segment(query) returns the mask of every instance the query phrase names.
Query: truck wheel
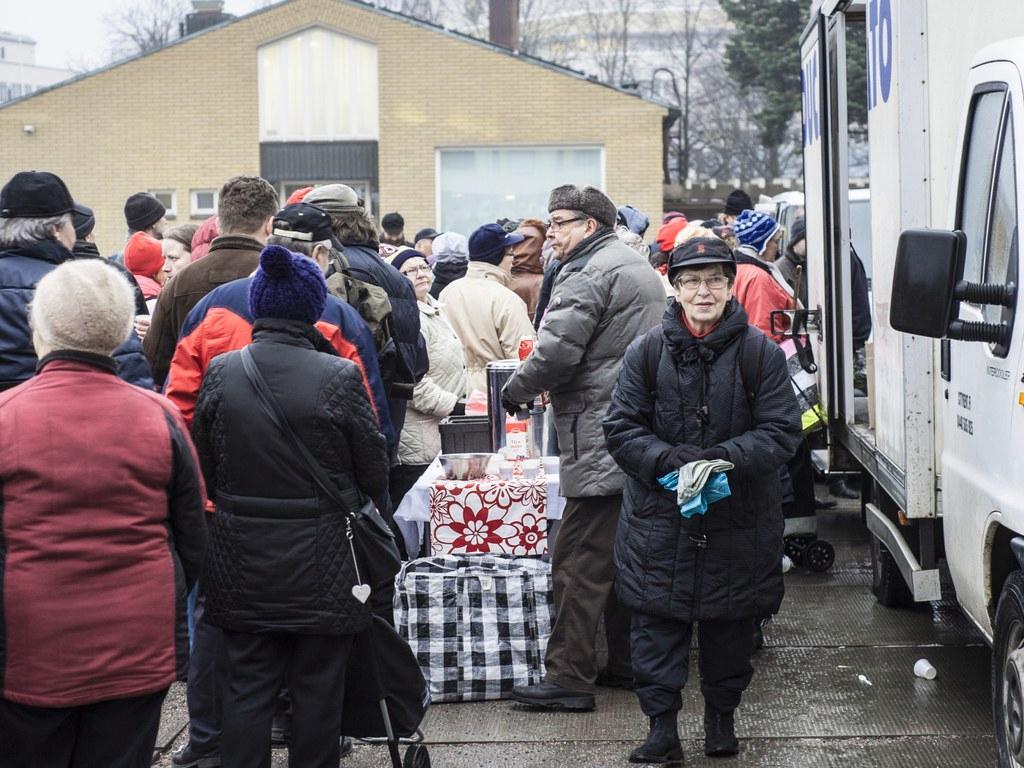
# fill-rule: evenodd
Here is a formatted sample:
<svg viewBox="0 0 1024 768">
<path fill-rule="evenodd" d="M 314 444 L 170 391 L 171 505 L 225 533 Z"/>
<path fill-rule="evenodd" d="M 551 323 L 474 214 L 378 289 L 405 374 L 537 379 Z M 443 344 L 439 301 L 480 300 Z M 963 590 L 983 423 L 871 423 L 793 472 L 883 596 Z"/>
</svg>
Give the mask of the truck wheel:
<svg viewBox="0 0 1024 768">
<path fill-rule="evenodd" d="M 907 607 L 914 604 L 913 595 L 904 580 L 894 559 L 887 549 L 876 536 L 871 535 L 872 587 L 872 591 L 880 605 L 888 607 Z"/>
<path fill-rule="evenodd" d="M 1018 570 L 1013 572 L 1006 581 L 999 599 L 994 625 L 994 643 L 992 661 L 992 696 L 998 765 L 1005 768 L 1024 766 L 1024 573 Z"/>
</svg>

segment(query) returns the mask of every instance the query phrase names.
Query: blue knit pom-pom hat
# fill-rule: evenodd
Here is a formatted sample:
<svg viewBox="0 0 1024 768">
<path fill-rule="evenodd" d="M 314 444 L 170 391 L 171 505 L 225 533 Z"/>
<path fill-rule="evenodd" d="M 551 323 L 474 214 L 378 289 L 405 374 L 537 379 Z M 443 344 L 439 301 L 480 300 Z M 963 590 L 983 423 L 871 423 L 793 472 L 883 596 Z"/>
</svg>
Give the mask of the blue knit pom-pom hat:
<svg viewBox="0 0 1024 768">
<path fill-rule="evenodd" d="M 746 245 L 756 248 L 759 254 L 764 252 L 765 246 L 780 229 L 780 225 L 769 215 L 763 212 L 752 210 L 743 210 L 733 224 L 733 231 L 741 245 Z"/>
<path fill-rule="evenodd" d="M 260 265 L 253 278 L 249 291 L 249 305 L 253 319 L 270 318 L 290 319 L 312 324 L 319 320 L 326 304 L 327 288 L 324 276 L 319 266 L 311 259 L 280 246 L 268 245 L 260 253 Z"/>
</svg>

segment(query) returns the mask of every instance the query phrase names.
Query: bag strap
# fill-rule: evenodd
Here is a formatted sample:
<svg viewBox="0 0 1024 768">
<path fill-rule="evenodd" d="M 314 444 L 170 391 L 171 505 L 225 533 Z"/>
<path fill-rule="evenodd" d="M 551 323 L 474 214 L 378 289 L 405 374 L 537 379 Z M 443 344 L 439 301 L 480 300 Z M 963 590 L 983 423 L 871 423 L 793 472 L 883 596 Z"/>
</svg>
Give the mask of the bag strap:
<svg viewBox="0 0 1024 768">
<path fill-rule="evenodd" d="M 245 374 L 255 390 L 258 402 L 264 412 L 281 433 L 285 435 L 298 455 L 304 462 L 307 470 L 321 490 L 344 511 L 351 515 L 359 506 L 355 492 L 349 491 L 350 497 L 345 499 L 345 493 L 339 489 L 307 447 L 291 427 L 278 401 L 273 394 L 251 355 L 250 349 L 247 345 L 239 351 Z"/>
<path fill-rule="evenodd" d="M 748 405 L 752 413 L 758 393 L 758 388 L 763 361 L 766 338 L 763 334 L 757 332 L 755 328 L 749 326 L 741 340 L 739 350 L 741 383 L 748 400 Z M 759 342 L 757 351 L 747 344 L 748 338 L 753 336 L 757 337 Z"/>
</svg>

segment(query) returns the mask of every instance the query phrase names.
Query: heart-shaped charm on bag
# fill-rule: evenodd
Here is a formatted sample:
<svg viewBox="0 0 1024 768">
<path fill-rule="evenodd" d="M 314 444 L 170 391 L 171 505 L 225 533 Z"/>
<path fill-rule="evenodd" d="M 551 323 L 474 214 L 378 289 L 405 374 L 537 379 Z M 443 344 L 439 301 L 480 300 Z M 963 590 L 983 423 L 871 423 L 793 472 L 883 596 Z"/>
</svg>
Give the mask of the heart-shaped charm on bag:
<svg viewBox="0 0 1024 768">
<path fill-rule="evenodd" d="M 369 598 L 371 593 L 371 587 L 366 584 L 357 584 L 352 587 L 351 591 L 353 595 L 360 603 L 365 604 Z"/>
</svg>

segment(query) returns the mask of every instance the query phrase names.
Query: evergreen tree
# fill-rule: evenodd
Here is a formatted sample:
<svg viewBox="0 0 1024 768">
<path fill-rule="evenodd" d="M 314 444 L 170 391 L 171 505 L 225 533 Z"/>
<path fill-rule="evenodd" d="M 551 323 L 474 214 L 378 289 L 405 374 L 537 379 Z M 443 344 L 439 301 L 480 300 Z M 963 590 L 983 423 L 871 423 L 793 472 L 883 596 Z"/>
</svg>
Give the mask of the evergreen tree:
<svg viewBox="0 0 1024 768">
<path fill-rule="evenodd" d="M 787 143 L 794 116 L 801 108 L 800 59 L 800 36 L 807 19 L 804 0 L 720 0 L 720 4 L 735 27 L 735 33 L 726 47 L 726 68 L 742 95 L 754 95 L 760 106 L 751 116 L 758 129 L 758 134 L 766 156 L 764 175 L 770 179 L 780 174 L 780 150 Z"/>
</svg>

